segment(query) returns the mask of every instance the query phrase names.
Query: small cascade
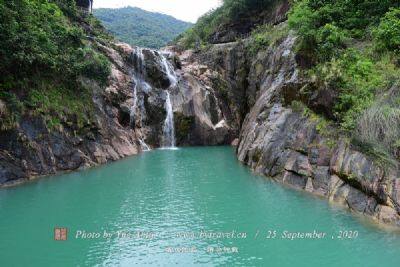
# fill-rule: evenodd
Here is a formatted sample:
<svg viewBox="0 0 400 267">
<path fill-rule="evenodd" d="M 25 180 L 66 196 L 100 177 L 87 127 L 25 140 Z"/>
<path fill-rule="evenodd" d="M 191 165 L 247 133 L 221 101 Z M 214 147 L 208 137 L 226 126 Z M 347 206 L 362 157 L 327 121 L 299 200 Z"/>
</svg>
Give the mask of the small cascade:
<svg viewBox="0 0 400 267">
<path fill-rule="evenodd" d="M 136 117 L 135 119 L 137 108 L 137 101 L 138 103 L 137 94 L 137 83 L 135 78 L 133 78 L 135 83 L 133 90 L 133 102 L 132 106 L 130 110 L 130 124 L 131 126 L 135 126 L 136 122 Z"/>
<path fill-rule="evenodd" d="M 152 87 L 146 82 L 145 77 L 146 73 L 145 64 L 145 60 L 143 52 L 143 49 L 138 47 L 135 52 L 136 56 L 136 60 L 134 78 L 135 82 L 141 91 L 149 91 Z"/>
<path fill-rule="evenodd" d="M 151 88 L 149 84 L 144 80 L 145 74 L 145 70 L 143 50 L 141 48 L 137 48 L 136 53 L 136 60 L 135 69 L 133 75 L 133 79 L 135 84 L 133 88 L 133 103 L 130 112 L 130 123 L 132 127 L 136 127 L 136 120 L 139 120 L 140 125 L 142 125 L 142 119 L 143 115 L 140 107 L 138 107 L 138 89 L 145 91 L 149 90 Z M 145 142 L 143 136 L 139 135 L 139 141 L 142 151 L 148 151 L 150 150 L 149 146 Z M 136 114 L 140 114 L 138 118 L 136 118 Z"/>
<path fill-rule="evenodd" d="M 177 78 L 173 70 L 173 68 L 168 62 L 165 56 L 163 55 L 161 55 L 161 59 L 163 67 L 165 70 L 167 75 L 170 82 L 170 87 L 175 87 L 177 83 Z"/>
<path fill-rule="evenodd" d="M 167 114 L 164 124 L 163 132 L 164 134 L 163 139 L 163 146 L 166 148 L 174 148 L 176 144 L 175 139 L 174 118 L 173 110 L 171 102 L 170 95 L 168 91 L 166 91 L 167 96 L 166 99 L 165 107 Z"/>
<path fill-rule="evenodd" d="M 168 89 L 175 87 L 177 84 L 177 77 L 175 73 L 174 69 L 171 64 L 167 60 L 165 55 L 161 54 L 161 62 L 164 69 L 170 82 L 170 86 L 166 91 L 166 97 L 165 108 L 167 115 L 164 123 L 163 132 L 163 144 L 164 148 L 175 148 L 176 144 L 175 138 L 174 119 L 173 109 L 170 96 Z"/>
<path fill-rule="evenodd" d="M 157 88 L 153 88 L 146 80 L 147 76 L 146 69 L 145 55 L 151 57 L 151 60 L 156 60 L 156 62 L 160 68 L 166 75 L 169 81 L 169 88 L 165 91 L 166 95 L 165 108 L 167 115 L 163 127 L 162 147 L 170 149 L 175 147 L 176 143 L 175 139 L 174 118 L 173 109 L 169 90 L 178 84 L 178 78 L 171 63 L 167 61 L 167 56 L 152 50 L 144 50 L 138 47 L 134 53 L 134 62 L 135 64 L 133 74 L 133 79 L 135 84 L 133 88 L 133 103 L 130 112 L 130 118 L 131 126 L 136 128 L 139 124 L 141 128 L 143 118 L 145 118 L 146 114 L 141 97 L 142 93 L 150 94 L 153 93 L 157 93 Z M 142 150 L 146 151 L 150 150 L 148 146 L 144 141 L 143 136 L 138 137 Z M 136 134 L 140 135 L 139 130 Z"/>
<path fill-rule="evenodd" d="M 144 151 L 149 151 L 151 150 L 149 146 L 145 143 L 142 137 L 140 137 L 139 140 L 140 146 L 141 144 L 141 149 Z"/>
</svg>

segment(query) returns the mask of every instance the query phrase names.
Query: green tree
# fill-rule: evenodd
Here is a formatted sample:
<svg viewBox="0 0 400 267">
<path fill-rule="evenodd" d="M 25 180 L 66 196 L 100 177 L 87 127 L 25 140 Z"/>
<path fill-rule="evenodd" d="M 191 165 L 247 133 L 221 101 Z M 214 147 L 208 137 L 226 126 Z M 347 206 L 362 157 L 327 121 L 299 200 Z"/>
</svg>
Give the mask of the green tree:
<svg viewBox="0 0 400 267">
<path fill-rule="evenodd" d="M 384 15 L 379 25 L 374 31 L 374 37 L 375 37 L 378 49 L 383 50 L 390 50 L 400 52 L 400 9 L 392 9 Z"/>
</svg>

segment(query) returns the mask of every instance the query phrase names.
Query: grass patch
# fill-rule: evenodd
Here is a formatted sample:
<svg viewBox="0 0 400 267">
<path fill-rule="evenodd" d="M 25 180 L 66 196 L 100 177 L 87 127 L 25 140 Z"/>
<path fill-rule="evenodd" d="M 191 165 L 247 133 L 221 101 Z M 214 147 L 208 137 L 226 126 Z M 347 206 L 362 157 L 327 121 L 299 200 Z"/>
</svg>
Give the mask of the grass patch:
<svg viewBox="0 0 400 267">
<path fill-rule="evenodd" d="M 104 55 L 99 52 L 91 40 L 95 39 L 100 42 L 105 42 L 113 38 L 104 31 L 100 23 L 92 15 L 82 15 L 77 9 L 74 0 L 26 0 L 22 1 L 0 1 L 0 74 L 0 97 L 7 105 L 7 116 L 1 123 L 1 129 L 9 129 L 18 125 L 21 115 L 28 111 L 44 117 L 49 128 L 53 129 L 65 122 L 67 122 L 82 128 L 89 120 L 93 110 L 93 105 L 90 90 L 86 88 L 79 82 L 80 78 L 85 77 L 97 82 L 101 87 L 106 85 L 110 71 L 110 62 Z"/>
<path fill-rule="evenodd" d="M 24 105 L 15 94 L 10 92 L 0 91 L 0 99 L 7 103 L 5 109 L 5 114 L 2 115 L 2 117 L 0 121 L 0 130 L 7 131 L 5 130 L 10 130 L 16 127 L 25 108 Z"/>
<path fill-rule="evenodd" d="M 33 110 L 33 114 L 43 116 L 49 129 L 52 130 L 61 125 L 64 124 L 77 130 L 84 128 L 86 126 L 90 125 L 93 120 L 94 106 L 91 94 L 87 91 L 83 91 L 77 95 L 72 93 L 70 90 L 61 88 L 49 87 L 49 88 L 38 90 L 32 90 L 24 104 Z"/>
<path fill-rule="evenodd" d="M 331 121 L 327 119 L 323 116 L 316 113 L 310 109 L 303 103 L 299 101 L 292 101 L 290 105 L 293 111 L 301 114 L 315 124 L 315 128 L 319 134 L 325 138 L 325 144 L 330 148 L 335 147 L 337 143 L 339 132 L 335 124 Z"/>
<path fill-rule="evenodd" d="M 287 24 L 283 23 L 275 26 L 268 24 L 258 26 L 255 30 L 252 31 L 250 40 L 249 49 L 250 55 L 255 56 L 260 50 L 265 50 L 269 47 L 273 47 L 287 37 L 289 30 Z"/>
</svg>

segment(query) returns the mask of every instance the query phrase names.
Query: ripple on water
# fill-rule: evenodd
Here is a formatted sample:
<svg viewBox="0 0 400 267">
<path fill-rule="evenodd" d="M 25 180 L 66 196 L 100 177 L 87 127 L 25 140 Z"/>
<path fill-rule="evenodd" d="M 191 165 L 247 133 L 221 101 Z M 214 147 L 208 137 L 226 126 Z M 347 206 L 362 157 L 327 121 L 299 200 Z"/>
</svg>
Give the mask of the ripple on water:
<svg viewBox="0 0 400 267">
<path fill-rule="evenodd" d="M 398 266 L 400 241 L 398 233 L 383 230 L 361 220 L 342 209 L 330 206 L 326 201 L 277 185 L 266 178 L 254 175 L 236 160 L 233 149 L 228 147 L 209 148 L 185 148 L 170 150 L 155 150 L 92 170 L 66 175 L 52 179 L 44 179 L 19 187 L 0 191 L 0 232 L 2 239 L 0 243 L 0 254 L 2 266 L 62 266 L 93 265 L 116 266 L 149 265 L 176 265 L 189 266 L 195 264 L 211 266 L 229 266 L 233 265 L 256 266 Z M 359 238 L 355 240 L 292 240 L 253 238 L 258 229 L 265 236 L 268 230 L 285 231 L 310 231 L 314 230 L 327 232 L 331 236 L 342 230 L 359 231 Z M 120 239 L 76 240 L 73 235 L 77 230 L 96 231 L 137 231 L 158 233 L 153 239 Z M 232 230 L 248 232 L 248 239 L 185 238 L 176 236 L 176 232 L 227 232 Z M 52 235 L 54 226 L 67 226 L 71 234 L 67 242 L 55 242 Z M 239 247 L 239 253 L 227 254 L 206 253 L 207 247 Z M 199 253 L 166 253 L 166 247 L 190 247 L 196 246 Z"/>
</svg>

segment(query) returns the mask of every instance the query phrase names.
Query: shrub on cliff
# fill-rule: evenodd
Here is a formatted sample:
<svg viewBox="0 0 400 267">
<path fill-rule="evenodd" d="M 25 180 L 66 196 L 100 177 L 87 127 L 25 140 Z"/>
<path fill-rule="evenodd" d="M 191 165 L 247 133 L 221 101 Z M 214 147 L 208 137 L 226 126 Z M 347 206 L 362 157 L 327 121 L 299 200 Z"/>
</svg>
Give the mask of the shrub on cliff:
<svg viewBox="0 0 400 267">
<path fill-rule="evenodd" d="M 251 17 L 251 14 L 256 13 L 260 14 L 269 8 L 274 3 L 278 2 L 278 0 L 222 0 L 222 6 L 209 12 L 201 17 L 193 27 L 177 38 L 186 48 L 194 48 L 195 46 L 207 44 L 212 34 L 216 32 L 219 28 L 229 27 L 228 25 L 236 21 L 241 18 Z"/>
<path fill-rule="evenodd" d="M 9 89 L 31 79 L 35 76 L 57 77 L 65 82 L 74 81 L 78 75 L 85 75 L 89 71 L 79 69 L 80 63 L 89 64 L 85 61 L 99 58 L 102 56 L 88 57 L 80 52 L 85 46 L 85 34 L 81 28 L 70 23 L 56 4 L 46 1 L 17 0 L 0 3 L 0 55 L 1 59 L 0 66 L 1 75 L 0 80 L 3 89 Z M 105 65 L 101 65 L 103 70 L 96 73 L 102 73 L 102 76 L 92 76 L 92 78 L 104 80 L 104 73 L 108 71 Z M 98 65 L 93 61 L 93 66 Z"/>
<path fill-rule="evenodd" d="M 85 24 L 87 28 L 95 28 L 91 23 L 91 18 L 83 18 L 77 13 L 74 1 L 68 0 L 56 0 L 52 1 L 42 0 L 11 0 L 9 1 L 0 1 L 0 97 L 8 103 L 10 99 L 18 99 L 21 103 L 25 103 L 31 91 L 35 89 L 45 92 L 51 86 L 56 87 L 60 90 L 67 90 L 76 95 L 76 101 L 89 101 L 91 99 L 80 97 L 80 93 L 86 89 L 78 83 L 78 78 L 83 76 L 98 81 L 101 85 L 106 82 L 110 70 L 108 60 L 93 47 L 87 39 L 86 35 L 90 34 L 80 24 Z M 35 108 L 28 105 L 28 108 Z"/>
<path fill-rule="evenodd" d="M 370 152 L 374 152 L 376 150 L 385 151 L 400 160 L 400 110 L 398 107 L 400 99 L 398 95 L 390 95 L 391 99 L 380 99 L 369 108 L 362 113 L 358 120 L 354 137 L 360 144 L 364 144 L 364 147 L 368 147 Z"/>
<path fill-rule="evenodd" d="M 346 39 L 351 38 L 362 39 L 367 38 L 370 32 L 370 28 L 378 24 L 382 16 L 391 8 L 400 6 L 399 0 L 372 0 L 368 1 L 348 0 L 328 0 L 324 1 L 314 0 L 301 0 L 296 1 L 289 15 L 289 26 L 293 29 L 297 31 L 301 39 L 299 46 L 300 50 L 313 52 L 310 56 L 315 56 L 315 61 L 326 61 L 336 54 L 340 49 L 345 47 Z"/>
<path fill-rule="evenodd" d="M 261 25 L 255 28 L 251 33 L 251 38 L 249 38 L 248 52 L 251 56 L 255 56 L 259 51 L 265 50 L 269 47 L 277 44 L 287 37 L 289 30 L 286 24 L 273 25 L 265 24 L 266 25 Z"/>
<path fill-rule="evenodd" d="M 382 50 L 400 52 L 400 9 L 392 9 L 384 15 L 379 25 L 373 32 L 376 42 L 378 50 Z"/>
<path fill-rule="evenodd" d="M 400 47 L 400 12 L 398 8 L 400 4 L 398 0 L 371 0 L 367 1 L 349 0 L 328 0 L 324 1 L 314 0 L 301 0 L 295 2 L 294 6 L 289 15 L 289 26 L 299 34 L 298 54 L 311 63 L 309 72 L 316 82 L 316 88 L 326 88 L 335 92 L 337 99 L 336 105 L 332 107 L 335 113 L 336 120 L 360 147 L 368 148 L 374 154 L 382 156 L 382 152 L 395 154 L 394 143 L 398 143 L 397 137 L 399 132 L 395 125 L 398 120 L 398 110 L 392 105 L 385 104 L 382 100 L 398 81 L 400 76 L 400 72 L 394 55 Z"/>
</svg>

